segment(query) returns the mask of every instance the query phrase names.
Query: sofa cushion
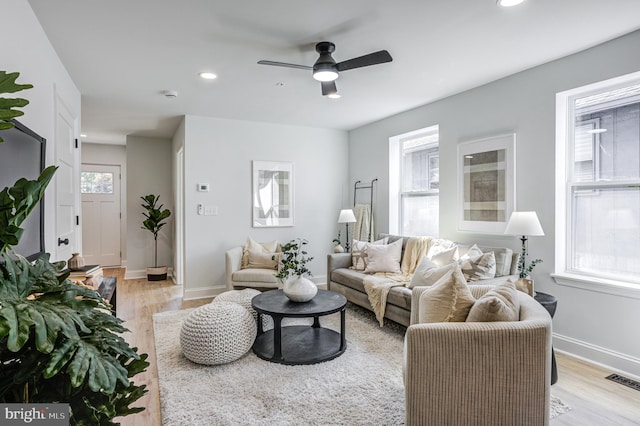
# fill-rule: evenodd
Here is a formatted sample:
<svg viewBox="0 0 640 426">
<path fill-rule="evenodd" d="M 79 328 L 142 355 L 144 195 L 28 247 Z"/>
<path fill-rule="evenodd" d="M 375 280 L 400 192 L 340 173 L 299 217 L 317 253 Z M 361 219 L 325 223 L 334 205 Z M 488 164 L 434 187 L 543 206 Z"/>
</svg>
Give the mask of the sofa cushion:
<svg viewBox="0 0 640 426">
<path fill-rule="evenodd" d="M 401 273 L 400 267 L 400 263 L 402 251 L 402 241 L 399 240 L 392 243 L 384 245 L 380 245 L 370 244 L 366 249 L 366 254 L 367 262 L 364 272 L 369 274 L 370 273 L 385 272 L 398 274 Z"/>
<path fill-rule="evenodd" d="M 352 268 L 359 271 L 363 271 L 366 269 L 368 261 L 367 256 L 367 247 L 370 245 L 385 245 L 389 242 L 387 238 L 383 238 L 372 242 L 361 241 L 353 239 L 351 250 L 352 254 Z"/>
<path fill-rule="evenodd" d="M 278 283 L 278 279 L 275 276 L 277 272 L 276 270 L 268 269 L 246 268 L 234 272 L 232 275 L 232 280 L 235 282 L 257 282 Z"/>
<path fill-rule="evenodd" d="M 513 282 L 508 280 L 502 284 L 493 288 L 477 300 L 471 308 L 468 316 L 466 322 L 483 322 L 506 321 L 518 321 L 520 308 L 517 292 Z"/>
<path fill-rule="evenodd" d="M 420 323 L 449 322 L 464 322 L 475 300 L 470 291 L 460 268 L 456 267 L 453 271 L 447 274 L 433 285 L 423 292 L 420 297 L 418 318 Z"/>
<path fill-rule="evenodd" d="M 452 271 L 456 268 L 457 264 L 453 262 L 443 266 L 438 265 L 426 256 L 424 256 L 418 265 L 407 288 L 412 288 L 416 286 L 430 286 L 434 284 L 446 274 Z"/>
</svg>

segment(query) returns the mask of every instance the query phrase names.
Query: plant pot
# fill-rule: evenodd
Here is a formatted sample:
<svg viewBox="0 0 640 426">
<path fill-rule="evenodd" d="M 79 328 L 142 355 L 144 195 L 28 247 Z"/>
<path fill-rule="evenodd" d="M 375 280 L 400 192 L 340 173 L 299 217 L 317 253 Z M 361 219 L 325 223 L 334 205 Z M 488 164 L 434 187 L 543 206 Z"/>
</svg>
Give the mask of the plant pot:
<svg viewBox="0 0 640 426">
<path fill-rule="evenodd" d="M 532 279 L 526 278 L 519 278 L 514 281 L 514 284 L 517 290 L 521 291 L 531 296 L 532 298 L 535 294 L 534 287 L 534 282 Z"/>
<path fill-rule="evenodd" d="M 147 270 L 147 277 L 148 281 L 159 281 L 166 280 L 167 278 L 167 268 L 166 266 L 163 266 L 159 267 L 148 267 Z"/>
<path fill-rule="evenodd" d="M 343 246 L 339 244 L 335 246 L 333 250 L 335 254 L 336 253 L 343 253 L 345 250 Z"/>
<path fill-rule="evenodd" d="M 294 302 L 306 302 L 314 298 L 318 290 L 316 285 L 310 280 L 306 278 L 297 276 L 292 276 L 284 282 L 283 291 L 286 297 L 287 297 Z"/>
</svg>

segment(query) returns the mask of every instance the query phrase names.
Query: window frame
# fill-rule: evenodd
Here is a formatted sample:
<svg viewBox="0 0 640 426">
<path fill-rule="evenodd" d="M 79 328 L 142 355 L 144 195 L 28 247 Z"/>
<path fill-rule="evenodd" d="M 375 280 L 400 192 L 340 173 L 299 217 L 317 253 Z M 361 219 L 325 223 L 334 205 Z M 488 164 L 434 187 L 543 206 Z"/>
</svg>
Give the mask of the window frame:
<svg viewBox="0 0 640 426">
<path fill-rule="evenodd" d="M 555 261 L 553 277 L 557 284 L 605 293 L 640 299 L 640 282 L 631 281 L 599 275 L 572 269 L 573 243 L 573 189 L 596 189 L 623 188 L 640 185 L 640 178 L 615 181 L 603 180 L 594 172 L 594 181 L 583 182 L 573 181 L 574 165 L 574 132 L 576 116 L 574 106 L 575 99 L 590 96 L 604 91 L 615 90 L 629 85 L 640 84 L 640 72 L 622 76 L 564 91 L 556 94 L 556 161 L 555 198 L 556 204 L 555 227 Z M 599 137 L 595 137 L 594 144 L 599 143 Z M 594 156 L 594 168 L 597 160 Z"/>
<path fill-rule="evenodd" d="M 427 167 L 428 187 L 432 186 L 429 178 L 431 170 L 430 160 L 434 155 L 438 157 L 438 169 L 440 169 L 439 130 L 439 125 L 435 124 L 418 130 L 395 136 L 389 139 L 390 145 L 390 167 L 389 228 L 391 233 L 402 234 L 404 226 L 403 220 L 404 216 L 404 201 L 409 198 L 420 197 L 438 197 L 439 202 L 439 189 L 413 190 L 404 190 L 403 186 L 404 178 L 406 173 L 403 160 L 404 147 L 404 143 L 409 141 L 436 134 L 438 138 L 437 142 L 427 144 L 426 150 L 429 150 L 427 158 Z M 430 235 L 436 238 L 439 234 L 439 228 L 436 235 Z M 439 210 L 438 212 L 438 229 L 439 227 Z"/>
</svg>

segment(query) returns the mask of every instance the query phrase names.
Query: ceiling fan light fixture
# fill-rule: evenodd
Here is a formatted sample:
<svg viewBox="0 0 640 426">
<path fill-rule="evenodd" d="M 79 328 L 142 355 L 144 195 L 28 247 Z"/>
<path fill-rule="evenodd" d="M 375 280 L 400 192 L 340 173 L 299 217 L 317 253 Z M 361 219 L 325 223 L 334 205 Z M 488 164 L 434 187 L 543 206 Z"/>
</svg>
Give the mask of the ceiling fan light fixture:
<svg viewBox="0 0 640 426">
<path fill-rule="evenodd" d="M 314 68 L 313 74 L 313 78 L 318 81 L 335 81 L 338 77 L 338 73 L 334 70 L 332 66 L 327 64 L 327 66 L 320 64 Z"/>
<path fill-rule="evenodd" d="M 515 6 L 523 2 L 525 0 L 497 0 L 497 4 L 500 6 L 505 7 L 510 7 Z"/>
<path fill-rule="evenodd" d="M 337 93 L 331 93 L 327 95 L 328 98 L 333 99 L 338 99 L 342 96 L 340 94 L 336 92 Z"/>
</svg>

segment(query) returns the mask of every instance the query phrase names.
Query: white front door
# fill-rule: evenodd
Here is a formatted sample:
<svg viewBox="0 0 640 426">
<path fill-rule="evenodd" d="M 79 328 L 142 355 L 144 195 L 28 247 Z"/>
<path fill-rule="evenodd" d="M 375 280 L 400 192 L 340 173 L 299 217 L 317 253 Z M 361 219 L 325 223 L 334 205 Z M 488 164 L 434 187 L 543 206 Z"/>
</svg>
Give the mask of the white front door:
<svg viewBox="0 0 640 426">
<path fill-rule="evenodd" d="M 103 266 L 120 266 L 121 262 L 120 247 L 120 222 L 121 218 L 120 201 L 120 166 L 83 164 L 81 175 L 82 224 L 83 246 L 83 256 L 86 264 L 97 264 Z"/>
<path fill-rule="evenodd" d="M 74 115 L 60 98 L 56 95 L 56 115 L 55 120 L 56 134 L 55 153 L 55 164 L 59 167 L 55 174 L 56 212 L 56 241 L 55 260 L 68 260 L 73 252 L 81 252 L 82 248 L 78 237 L 79 227 L 79 210 L 78 206 L 79 198 L 79 151 L 77 147 L 78 142 L 75 136 L 75 122 L 77 118 Z"/>
</svg>

